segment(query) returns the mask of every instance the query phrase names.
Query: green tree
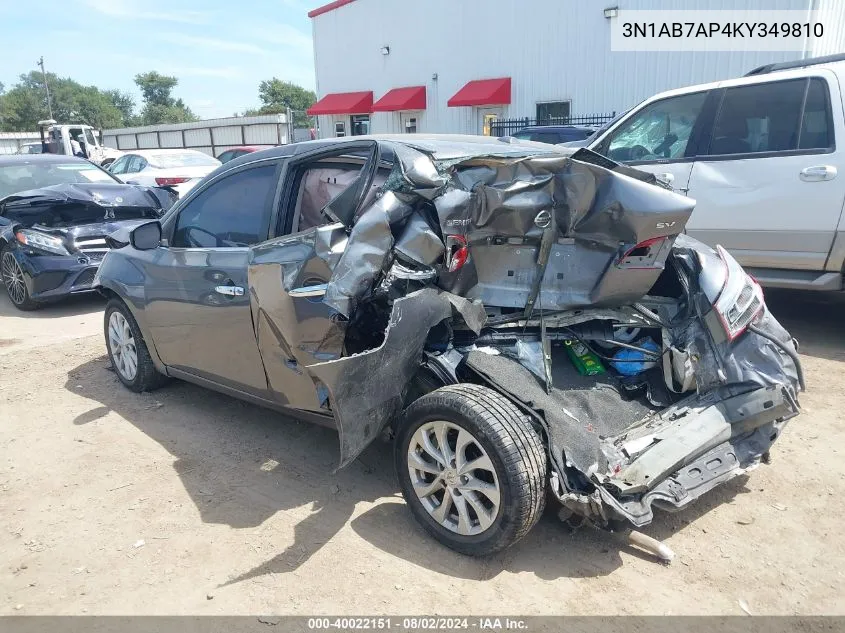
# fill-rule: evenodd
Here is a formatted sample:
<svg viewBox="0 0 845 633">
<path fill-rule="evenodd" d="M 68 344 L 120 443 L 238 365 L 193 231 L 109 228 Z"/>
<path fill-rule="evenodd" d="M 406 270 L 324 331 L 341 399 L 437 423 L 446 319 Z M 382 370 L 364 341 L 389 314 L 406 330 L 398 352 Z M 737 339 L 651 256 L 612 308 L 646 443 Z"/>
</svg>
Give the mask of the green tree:
<svg viewBox="0 0 845 633">
<path fill-rule="evenodd" d="M 274 77 L 274 78 L 260 82 L 259 87 L 259 95 L 262 105 L 258 110 L 248 110 L 244 115 L 257 114 L 273 114 L 286 112 L 288 108 L 294 111 L 294 127 L 309 127 L 313 124 L 311 119 L 304 112 L 316 102 L 316 97 L 315 93 L 289 81 L 284 81 Z"/>
<path fill-rule="evenodd" d="M 177 123 L 199 120 L 182 100 L 173 98 L 171 93 L 178 83 L 178 79 L 175 77 L 162 75 L 154 70 L 136 75 L 135 82 L 141 91 L 144 104 L 140 116 L 140 123 L 144 125 L 163 123 Z"/>
<path fill-rule="evenodd" d="M 130 127 L 136 123 L 136 117 L 134 113 L 135 107 L 135 102 L 132 96 L 128 93 L 114 89 L 104 91 L 107 96 L 115 107 L 120 111 L 123 117 L 123 124 Z"/>
<path fill-rule="evenodd" d="M 94 86 L 85 86 L 70 78 L 61 78 L 52 73 L 47 73 L 47 79 L 50 90 L 53 118 L 62 123 L 81 123 L 91 125 L 100 129 L 119 127 L 124 124 L 124 114 L 114 103 L 107 93 Z M 43 82 L 44 78 L 40 71 L 32 71 L 20 76 L 17 84 L 0 96 L 0 126 L 6 131 L 35 131 L 38 120 L 49 118 L 49 110 Z"/>
</svg>

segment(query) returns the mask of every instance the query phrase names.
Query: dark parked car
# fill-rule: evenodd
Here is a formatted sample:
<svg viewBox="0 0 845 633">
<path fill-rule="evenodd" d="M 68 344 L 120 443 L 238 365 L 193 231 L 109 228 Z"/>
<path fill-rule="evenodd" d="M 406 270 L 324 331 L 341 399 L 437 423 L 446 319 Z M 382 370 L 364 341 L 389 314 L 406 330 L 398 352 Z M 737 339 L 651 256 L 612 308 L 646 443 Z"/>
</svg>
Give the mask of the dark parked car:
<svg viewBox="0 0 845 633">
<path fill-rule="evenodd" d="M 358 137 L 301 143 L 238 158 L 217 169 L 159 220 L 133 228 L 127 246 L 107 252 L 95 284 L 109 298 L 103 326 L 108 353 L 123 385 L 140 393 L 173 376 L 339 429 L 340 467 L 348 464 L 384 430 L 393 435 L 396 470 L 404 497 L 419 523 L 438 540 L 463 554 L 484 555 L 505 548 L 526 534 L 539 518 L 549 495 L 571 512 L 605 528 L 650 523 L 654 507 L 679 510 L 715 486 L 759 464 L 797 408 L 801 373 L 793 340 L 767 310 L 761 289 L 723 249 L 714 250 L 682 235 L 694 201 L 654 184 L 653 177 L 585 150 L 567 153 L 553 146 L 484 137 L 410 137 L 406 139 Z"/>
<path fill-rule="evenodd" d="M 589 137 L 596 131 L 595 128 L 575 126 L 553 126 L 537 126 L 527 127 L 514 133 L 512 136 L 519 139 L 552 144 L 583 140 Z"/>
<path fill-rule="evenodd" d="M 9 156 L 0 158 L 0 272 L 6 292 L 14 305 L 21 310 L 32 310 L 46 302 L 60 299 L 72 293 L 90 290 L 97 267 L 109 248 L 107 235 L 157 217 L 175 201 L 176 195 L 165 190 L 123 184 L 99 166 L 80 158 L 45 154 L 34 156 Z"/>
</svg>

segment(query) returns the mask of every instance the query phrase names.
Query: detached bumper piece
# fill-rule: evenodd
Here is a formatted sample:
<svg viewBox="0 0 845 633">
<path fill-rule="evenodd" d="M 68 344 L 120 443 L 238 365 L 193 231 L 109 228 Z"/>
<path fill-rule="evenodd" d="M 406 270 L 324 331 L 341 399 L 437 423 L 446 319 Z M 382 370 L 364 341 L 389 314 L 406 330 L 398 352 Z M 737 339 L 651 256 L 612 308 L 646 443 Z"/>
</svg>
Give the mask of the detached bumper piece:
<svg viewBox="0 0 845 633">
<path fill-rule="evenodd" d="M 711 489 L 757 466 L 762 457 L 779 435 L 786 421 L 798 413 L 797 406 L 782 387 L 773 386 L 730 398 L 689 416 L 680 426 L 673 426 L 655 434 L 655 444 L 632 462 L 618 471 L 597 489 L 603 503 L 615 518 L 624 518 L 639 527 L 650 523 L 653 518 L 652 506 L 671 511 L 680 510 Z M 665 440 L 659 437 L 665 433 Z"/>
<path fill-rule="evenodd" d="M 88 261 L 82 263 L 74 257 L 44 257 L 28 258 L 22 263 L 31 283 L 30 293 L 34 300 L 42 300 L 58 299 L 69 294 L 91 290 L 92 286 L 99 264 Z"/>
</svg>

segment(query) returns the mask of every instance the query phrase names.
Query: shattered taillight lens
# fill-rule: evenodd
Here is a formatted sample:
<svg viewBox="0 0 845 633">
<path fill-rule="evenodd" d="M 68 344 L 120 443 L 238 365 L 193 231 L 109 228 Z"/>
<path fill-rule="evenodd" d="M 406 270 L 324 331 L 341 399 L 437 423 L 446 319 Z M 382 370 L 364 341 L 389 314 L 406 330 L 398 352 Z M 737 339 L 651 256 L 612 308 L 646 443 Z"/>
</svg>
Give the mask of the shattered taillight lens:
<svg viewBox="0 0 845 633">
<path fill-rule="evenodd" d="M 461 235 L 447 235 L 445 243 L 446 247 L 446 263 L 448 272 L 455 272 L 462 268 L 469 256 L 469 252 L 466 238 Z"/>
<path fill-rule="evenodd" d="M 657 236 L 639 243 L 629 248 L 622 253 L 616 267 L 625 268 L 653 268 L 658 260 L 659 261 L 658 257 L 670 236 Z"/>
<path fill-rule="evenodd" d="M 747 327 L 760 313 L 764 308 L 765 303 L 762 289 L 758 283 L 742 269 L 739 263 L 721 246 L 717 246 L 716 250 L 724 267 L 724 283 L 714 303 L 713 307 L 721 322 L 729 339 L 733 340 L 745 331 Z"/>
</svg>

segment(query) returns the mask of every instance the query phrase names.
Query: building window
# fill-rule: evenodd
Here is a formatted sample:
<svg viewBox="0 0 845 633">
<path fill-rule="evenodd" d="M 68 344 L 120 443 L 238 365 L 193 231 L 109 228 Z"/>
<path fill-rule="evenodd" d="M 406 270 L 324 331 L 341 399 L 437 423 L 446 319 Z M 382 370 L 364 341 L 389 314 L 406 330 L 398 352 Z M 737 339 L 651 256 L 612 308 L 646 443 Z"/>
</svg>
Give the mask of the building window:
<svg viewBox="0 0 845 633">
<path fill-rule="evenodd" d="M 570 118 L 571 113 L 571 101 L 555 101 L 551 102 L 536 103 L 536 116 L 538 125 L 544 122 Z"/>
<path fill-rule="evenodd" d="M 335 137 L 343 137 L 346 135 L 345 130 L 345 123 L 342 121 L 335 121 Z"/>
<path fill-rule="evenodd" d="M 351 135 L 353 136 L 369 134 L 370 123 L 370 119 L 369 115 L 353 115 L 350 117 L 351 127 Z"/>
<path fill-rule="evenodd" d="M 405 133 L 417 133 L 417 117 L 410 117 L 405 120 Z"/>
</svg>

